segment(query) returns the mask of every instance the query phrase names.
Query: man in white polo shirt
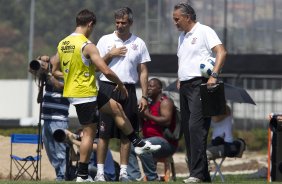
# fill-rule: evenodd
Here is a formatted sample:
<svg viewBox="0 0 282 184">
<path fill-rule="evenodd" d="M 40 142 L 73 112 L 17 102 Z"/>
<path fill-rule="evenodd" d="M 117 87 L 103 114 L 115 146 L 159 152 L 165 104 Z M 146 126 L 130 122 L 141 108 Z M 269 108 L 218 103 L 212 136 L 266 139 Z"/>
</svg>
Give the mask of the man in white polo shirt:
<svg viewBox="0 0 282 184">
<path fill-rule="evenodd" d="M 187 153 L 190 176 L 182 182 L 184 183 L 205 182 L 210 182 L 211 180 L 208 170 L 208 165 L 206 153 L 207 139 L 208 133 L 210 126 L 210 118 L 203 117 L 202 110 L 202 106 L 200 96 L 200 83 L 207 83 L 211 85 L 217 82 L 219 72 L 223 66 L 226 55 L 226 51 L 220 40 L 214 30 L 207 26 L 203 25 L 196 21 L 196 15 L 194 9 L 187 3 L 179 3 L 174 6 L 173 17 L 174 22 L 177 28 L 181 33 L 179 37 L 177 54 L 178 58 L 178 77 L 179 81 L 178 86 L 180 90 L 180 103 L 182 122 L 182 129 L 184 132 L 185 141 Z M 216 63 L 210 78 L 203 78 L 200 71 L 200 62 L 212 55 L 213 53 L 216 54 Z"/>
<path fill-rule="evenodd" d="M 129 31 L 133 23 L 133 17 L 131 9 L 127 7 L 123 7 L 114 12 L 116 30 L 112 33 L 101 37 L 97 44 L 101 57 L 107 62 L 109 67 L 119 76 L 129 93 L 127 100 L 119 91 L 113 91 L 115 87 L 115 84 L 111 82 L 102 74 L 100 78 L 99 92 L 116 100 L 122 105 L 126 115 L 129 119 L 135 131 L 138 131 L 139 126 L 138 123 L 138 111 L 143 112 L 147 107 L 147 93 L 148 71 L 146 63 L 150 61 L 150 56 L 144 41 Z M 126 136 L 118 129 L 115 126 L 113 118 L 105 114 L 101 113 L 101 119 L 99 127 L 99 140 L 97 158 L 97 175 L 95 179 L 97 181 L 103 181 L 103 169 L 106 152 L 110 138 L 120 138 L 121 142 L 120 153 L 120 160 L 121 166 L 119 180 L 122 181 L 128 181 L 127 169 L 130 147 L 130 143 Z M 135 85 L 139 79 L 142 91 L 142 97 L 138 105 Z"/>
</svg>

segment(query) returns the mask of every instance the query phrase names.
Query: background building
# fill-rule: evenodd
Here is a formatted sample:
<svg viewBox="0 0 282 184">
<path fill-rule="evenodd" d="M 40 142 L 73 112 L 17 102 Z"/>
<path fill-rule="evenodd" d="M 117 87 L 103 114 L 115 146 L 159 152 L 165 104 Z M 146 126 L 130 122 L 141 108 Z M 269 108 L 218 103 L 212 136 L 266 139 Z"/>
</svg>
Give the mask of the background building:
<svg viewBox="0 0 282 184">
<path fill-rule="evenodd" d="M 74 30 L 75 24 L 74 18 L 78 11 L 85 7 L 96 12 L 97 18 L 97 24 L 91 38 L 95 44 L 103 34 L 111 33 L 114 29 L 113 10 L 123 6 L 128 6 L 132 8 L 134 15 L 134 22 L 132 31 L 145 40 L 153 60 L 149 68 L 151 75 L 160 77 L 168 84 L 174 81 L 176 77 L 177 63 L 176 53 L 178 32 L 173 23 L 172 16 L 173 6 L 181 0 L 81 0 L 58 1 L 54 0 L 0 0 L 0 81 L 1 89 L 0 102 L 0 124 L 12 120 L 29 120 L 24 122 L 37 122 L 39 106 L 36 101 L 38 90 L 34 81 L 27 71 L 29 61 L 39 55 L 46 54 L 51 55 L 55 53 L 58 41 Z M 196 10 L 198 21 L 215 29 L 228 51 L 228 58 L 222 74 L 227 82 L 245 88 L 256 101 L 256 106 L 245 104 L 233 104 L 235 121 L 242 123 L 244 128 L 260 126 L 267 127 L 267 113 L 272 112 L 282 112 L 281 83 L 280 71 L 282 66 L 281 58 L 282 50 L 282 0 L 188 0 Z M 76 113 L 71 108 L 71 116 Z"/>
</svg>

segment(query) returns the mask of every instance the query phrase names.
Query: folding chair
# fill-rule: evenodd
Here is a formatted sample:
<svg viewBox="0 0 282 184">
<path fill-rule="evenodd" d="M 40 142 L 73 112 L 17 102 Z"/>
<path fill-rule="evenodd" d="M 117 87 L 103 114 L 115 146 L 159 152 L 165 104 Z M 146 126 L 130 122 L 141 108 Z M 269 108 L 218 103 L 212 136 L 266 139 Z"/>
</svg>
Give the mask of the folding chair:
<svg viewBox="0 0 282 184">
<path fill-rule="evenodd" d="M 41 140 L 39 139 L 39 135 L 35 134 L 12 134 L 11 137 L 11 144 L 10 165 L 10 179 L 17 180 L 22 177 L 24 178 L 27 174 L 30 178 L 30 180 L 41 180 L 41 147 L 39 147 L 41 143 Z M 23 144 L 21 145 L 28 144 L 37 144 L 37 151 L 36 149 L 37 155 L 35 156 L 30 156 L 32 155 L 24 156 L 17 156 L 21 154 L 19 152 L 18 155 L 15 155 L 14 150 L 16 145 L 14 144 Z M 13 165 L 17 168 L 17 172 L 15 176 L 13 178 Z M 29 147 L 25 147 L 26 150 Z"/>
<path fill-rule="evenodd" d="M 225 150 L 224 145 L 219 145 L 218 147 L 217 145 L 217 150 L 218 154 L 214 154 L 216 155 L 214 157 L 209 159 L 209 161 L 213 161 L 213 162 L 215 166 L 215 171 L 211 179 L 214 180 L 217 174 L 218 173 L 220 177 L 222 182 L 224 182 L 224 177 L 221 171 L 221 167 L 223 163 L 226 158 L 227 157 L 222 154 L 224 151 L 223 152 L 224 148 Z M 235 155 L 230 156 L 230 158 L 241 158 L 246 148 L 246 144 L 244 140 L 240 138 L 234 140 L 234 144 L 239 145 L 240 145 L 239 152 Z M 213 152 L 211 147 L 207 149 L 211 152 Z M 220 159 L 220 163 L 216 162 L 216 159 Z M 207 153 L 208 155 L 208 152 Z"/>
<path fill-rule="evenodd" d="M 211 179 L 214 180 L 217 174 L 218 173 L 220 177 L 222 182 L 224 182 L 224 177 L 221 171 L 221 167 L 223 163 L 226 158 L 227 157 L 223 157 L 219 158 L 221 159 L 219 163 L 216 162 L 216 159 L 212 159 L 209 161 L 213 161 L 213 162 L 215 166 L 215 171 Z"/>
</svg>

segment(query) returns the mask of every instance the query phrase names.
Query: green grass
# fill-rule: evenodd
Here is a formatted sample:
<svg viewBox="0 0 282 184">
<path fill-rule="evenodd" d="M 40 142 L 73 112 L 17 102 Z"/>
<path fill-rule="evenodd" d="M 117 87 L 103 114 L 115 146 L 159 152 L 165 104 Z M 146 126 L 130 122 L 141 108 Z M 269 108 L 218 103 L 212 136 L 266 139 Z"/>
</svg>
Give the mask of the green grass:
<svg viewBox="0 0 282 184">
<path fill-rule="evenodd" d="M 229 183 L 244 184 L 246 183 L 251 184 L 260 184 L 267 183 L 267 180 L 265 179 L 250 179 L 249 180 L 248 175 L 225 175 L 225 183 Z M 58 182 L 52 181 L 39 181 L 41 182 L 35 181 L 16 181 L 0 180 L 0 184 L 22 184 L 32 184 L 36 183 L 45 184 L 58 184 Z M 218 175 L 212 183 L 222 183 Z M 169 182 L 172 183 L 182 183 L 183 178 L 177 178 L 177 181 L 173 182 Z M 148 184 L 160 184 L 160 182 L 145 182 Z M 73 181 L 66 181 L 64 182 L 59 182 L 62 183 L 76 183 Z M 107 184 L 115 184 L 118 182 L 107 182 Z M 282 183 L 282 182 L 274 182 L 277 183 Z M 97 183 L 101 183 L 99 182 L 94 182 Z M 134 183 L 138 183 L 136 182 L 131 182 Z"/>
<path fill-rule="evenodd" d="M 261 178 L 263 179 L 250 179 L 248 174 L 243 174 L 245 175 L 224 175 L 225 184 L 226 183 L 243 183 L 254 184 L 267 183 L 267 179 Z M 219 176 L 217 176 L 213 182 L 214 183 L 222 183 L 222 182 Z"/>
</svg>

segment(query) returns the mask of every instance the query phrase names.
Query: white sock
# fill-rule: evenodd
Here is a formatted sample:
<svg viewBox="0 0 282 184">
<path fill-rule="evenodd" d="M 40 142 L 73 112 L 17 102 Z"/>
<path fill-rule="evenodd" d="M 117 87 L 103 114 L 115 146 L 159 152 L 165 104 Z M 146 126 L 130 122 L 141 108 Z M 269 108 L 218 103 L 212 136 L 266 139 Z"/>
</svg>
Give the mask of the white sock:
<svg viewBox="0 0 282 184">
<path fill-rule="evenodd" d="M 97 164 L 97 175 L 100 174 L 98 175 L 103 174 L 104 174 L 104 164 Z"/>
<path fill-rule="evenodd" d="M 123 174 L 127 174 L 127 165 L 122 165 L 124 164 L 120 165 L 120 175 Z"/>
</svg>

